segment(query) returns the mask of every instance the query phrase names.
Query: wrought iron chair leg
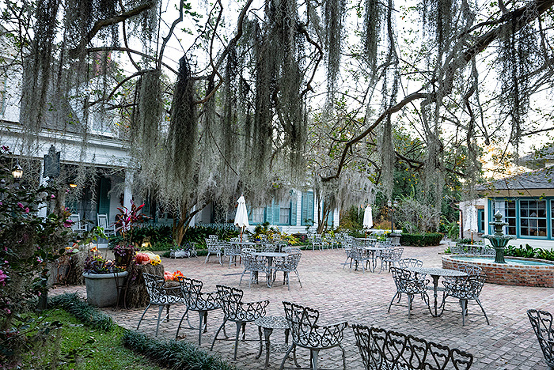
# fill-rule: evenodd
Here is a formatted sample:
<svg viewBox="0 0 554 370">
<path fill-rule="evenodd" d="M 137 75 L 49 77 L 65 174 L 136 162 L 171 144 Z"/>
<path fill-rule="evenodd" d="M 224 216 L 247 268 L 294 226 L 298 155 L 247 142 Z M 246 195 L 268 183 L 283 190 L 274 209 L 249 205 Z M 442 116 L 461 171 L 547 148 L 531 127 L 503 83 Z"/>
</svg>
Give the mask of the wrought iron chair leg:
<svg viewBox="0 0 554 370">
<path fill-rule="evenodd" d="M 476 303 L 477 302 L 481 309 L 485 317 L 487 324 L 490 325 L 488 318 L 484 309 L 480 302 L 481 301 L 477 298 L 475 298 Z"/>
<path fill-rule="evenodd" d="M 216 332 L 210 348 L 210 351 L 213 350 L 214 345 L 218 335 L 222 328 L 224 328 L 225 324 L 227 320 L 225 318 L 223 322 Z"/>
<path fill-rule="evenodd" d="M 299 276 L 298 272 L 295 270 L 295 272 L 297 276 L 301 289 L 302 287 L 302 286 Z"/>
<path fill-rule="evenodd" d="M 318 359 L 318 350 L 311 349 L 310 352 L 311 367 L 313 370 L 317 370 L 318 364 L 317 365 Z"/>
<path fill-rule="evenodd" d="M 412 305 L 413 295 L 409 294 L 407 294 L 408 298 L 408 318 L 410 318 L 411 313 L 411 309 Z"/>
<path fill-rule="evenodd" d="M 207 263 L 209 259 L 210 254 L 209 251 L 207 255 L 204 263 L 206 264 Z"/>
<path fill-rule="evenodd" d="M 188 306 L 180 321 L 178 327 L 175 338 L 175 340 L 177 340 L 181 325 L 184 318 L 187 317 L 187 322 L 188 320 Z M 189 321 L 189 325 L 190 327 L 190 323 Z"/>
<path fill-rule="evenodd" d="M 236 360 L 237 356 L 238 344 L 240 331 L 241 325 L 242 323 L 237 321 L 236 324 L 237 327 L 236 330 L 235 342 L 234 355 L 233 359 Z"/>
<path fill-rule="evenodd" d="M 157 337 L 159 329 L 159 325 L 160 323 L 161 317 L 164 307 L 164 305 L 159 305 L 159 309 L 157 323 L 156 331 L 155 336 Z"/>
<path fill-rule="evenodd" d="M 204 314 L 204 331 L 202 332 L 206 333 L 207 331 L 207 323 L 208 315 L 208 311 L 202 311 Z"/>
<path fill-rule="evenodd" d="M 291 351 L 295 348 L 295 344 L 293 343 L 289 348 L 285 354 L 285 355 L 281 363 L 281 365 L 279 369 L 282 370 L 284 369 L 284 367 L 286 360 L 288 357 Z M 295 357 L 295 361 L 296 363 L 296 359 Z"/>
<path fill-rule="evenodd" d="M 391 301 L 388 308 L 388 313 L 390 313 L 390 309 L 393 303 L 395 298 L 400 295 L 398 294 L 400 293 L 396 292 Z"/>
<path fill-rule="evenodd" d="M 339 345 L 338 345 L 342 352 L 343 368 L 343 370 L 346 370 L 346 362 L 345 351 L 342 345 L 339 342 Z"/>
<path fill-rule="evenodd" d="M 462 307 L 462 319 L 463 327 L 465 324 L 465 318 L 467 310 L 467 300 L 463 299 L 460 299 L 460 303 Z"/>
<path fill-rule="evenodd" d="M 198 342 L 199 346 L 201 345 L 202 329 L 202 325 L 204 316 L 204 312 L 200 311 L 199 312 L 199 327 L 198 338 Z"/>
<path fill-rule="evenodd" d="M 144 311 L 138 323 L 136 331 L 137 330 L 138 330 L 142 320 L 145 315 L 145 314 L 150 307 L 151 304 L 148 304 L 148 305 Z"/>
</svg>

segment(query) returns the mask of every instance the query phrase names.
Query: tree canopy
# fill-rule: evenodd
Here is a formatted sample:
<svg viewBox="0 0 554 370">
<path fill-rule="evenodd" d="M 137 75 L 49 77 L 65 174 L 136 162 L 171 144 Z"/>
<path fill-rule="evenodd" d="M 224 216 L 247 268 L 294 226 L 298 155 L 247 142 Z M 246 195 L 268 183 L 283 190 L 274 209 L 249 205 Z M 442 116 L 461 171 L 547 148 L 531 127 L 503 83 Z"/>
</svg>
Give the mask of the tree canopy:
<svg viewBox="0 0 554 370">
<path fill-rule="evenodd" d="M 139 188 L 153 192 L 167 207 L 174 207 L 184 221 L 211 199 L 231 205 L 242 192 L 252 205 L 262 205 L 274 196 L 287 196 L 289 187 L 316 186 L 322 196 L 339 196 L 326 204 L 350 204 L 373 201 L 376 192 L 368 182 L 377 182 L 388 198 L 392 195 L 395 162 L 399 159 L 421 170 L 426 199 L 439 208 L 446 174 L 454 173 L 470 185 L 479 172 L 479 144 L 504 143 L 516 151 L 523 137 L 551 129 L 551 101 L 553 82 L 552 33 L 554 0 L 481 2 L 436 0 L 408 2 L 367 0 L 352 3 L 342 0 L 304 1 L 284 0 L 196 3 L 157 0 L 83 1 L 68 0 L 2 1 L 3 39 L 9 40 L 11 55 L 3 60 L 3 70 L 19 67 L 23 75 L 20 122 L 27 134 L 23 152 L 33 153 L 37 132 L 46 126 L 79 131 L 87 142 L 89 115 L 119 112 L 119 124 L 126 128 Z M 421 158 L 408 157 L 394 146 L 394 128 L 403 126 L 422 142 Z M 354 184 L 359 197 L 347 191 Z"/>
</svg>

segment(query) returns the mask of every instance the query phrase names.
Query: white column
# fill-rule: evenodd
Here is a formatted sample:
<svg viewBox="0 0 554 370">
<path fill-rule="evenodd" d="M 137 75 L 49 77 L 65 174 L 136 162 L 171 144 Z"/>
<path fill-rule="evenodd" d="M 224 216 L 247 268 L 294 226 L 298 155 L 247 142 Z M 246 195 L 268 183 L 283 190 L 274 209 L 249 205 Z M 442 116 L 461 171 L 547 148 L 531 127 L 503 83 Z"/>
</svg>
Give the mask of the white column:
<svg viewBox="0 0 554 370">
<path fill-rule="evenodd" d="M 134 175 L 133 171 L 127 170 L 125 172 L 125 184 L 124 189 L 123 206 L 130 210 L 131 208 L 132 191 L 132 187 Z"/>
<path fill-rule="evenodd" d="M 37 215 L 40 217 L 45 218 L 47 217 L 47 213 L 48 203 L 50 199 L 51 194 L 47 194 L 46 198 L 44 202 L 39 203 L 38 207 L 38 211 Z M 43 177 L 44 169 L 44 161 L 42 161 L 41 170 L 39 176 L 39 182 L 41 186 L 47 186 L 48 183 L 46 178 Z"/>
</svg>

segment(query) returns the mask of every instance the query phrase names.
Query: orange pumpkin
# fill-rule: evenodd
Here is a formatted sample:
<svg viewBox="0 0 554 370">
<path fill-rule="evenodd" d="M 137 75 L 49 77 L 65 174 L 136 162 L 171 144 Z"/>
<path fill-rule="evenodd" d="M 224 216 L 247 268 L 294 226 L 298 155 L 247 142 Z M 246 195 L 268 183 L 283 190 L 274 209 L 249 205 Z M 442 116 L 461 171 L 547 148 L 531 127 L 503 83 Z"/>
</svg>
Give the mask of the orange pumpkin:
<svg viewBox="0 0 554 370">
<path fill-rule="evenodd" d="M 147 264 L 150 262 L 150 258 L 148 254 L 144 253 L 137 253 L 135 257 L 137 264 Z"/>
</svg>

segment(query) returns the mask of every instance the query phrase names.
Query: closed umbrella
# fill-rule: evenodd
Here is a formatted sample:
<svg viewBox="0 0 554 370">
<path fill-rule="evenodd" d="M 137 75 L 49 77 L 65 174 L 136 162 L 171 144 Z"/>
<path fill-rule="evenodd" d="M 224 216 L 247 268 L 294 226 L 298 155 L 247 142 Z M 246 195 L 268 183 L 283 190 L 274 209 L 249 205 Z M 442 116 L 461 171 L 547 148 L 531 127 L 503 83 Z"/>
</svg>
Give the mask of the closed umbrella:
<svg viewBox="0 0 554 370">
<path fill-rule="evenodd" d="M 240 239 L 242 243 L 242 236 L 243 230 L 245 227 L 249 227 L 248 217 L 247 210 L 244 197 L 245 196 L 241 195 L 237 202 L 238 202 L 238 205 L 234 222 L 234 224 L 240 228 L 241 230 Z"/>
<path fill-rule="evenodd" d="M 366 234 L 368 229 L 372 228 L 373 224 L 372 215 L 372 209 L 370 205 L 368 205 L 365 209 L 364 213 L 363 224 L 363 228 L 366 229 Z"/>
</svg>

